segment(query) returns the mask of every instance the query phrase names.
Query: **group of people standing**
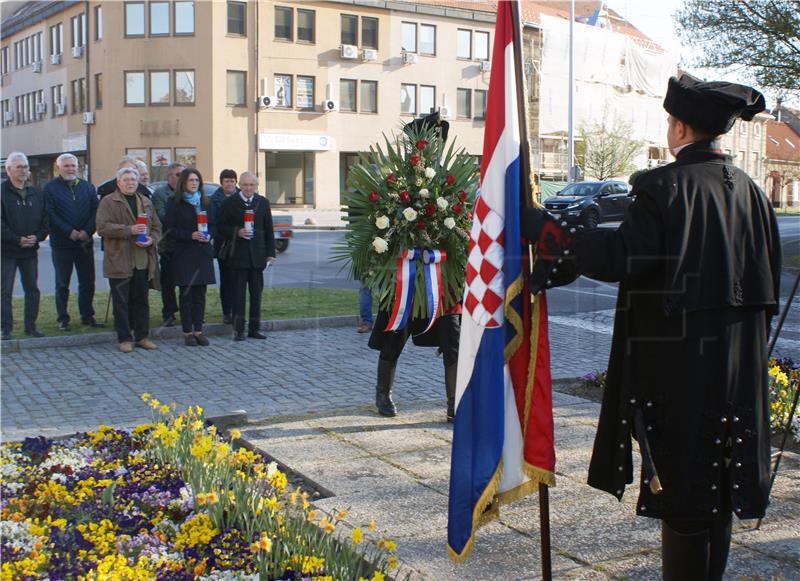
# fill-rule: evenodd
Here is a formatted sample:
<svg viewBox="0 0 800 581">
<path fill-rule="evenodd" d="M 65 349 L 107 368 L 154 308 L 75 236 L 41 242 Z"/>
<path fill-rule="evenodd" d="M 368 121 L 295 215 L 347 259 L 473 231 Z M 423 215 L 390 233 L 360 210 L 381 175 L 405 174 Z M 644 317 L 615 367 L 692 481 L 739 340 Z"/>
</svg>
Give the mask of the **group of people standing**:
<svg viewBox="0 0 800 581">
<path fill-rule="evenodd" d="M 136 347 L 155 350 L 156 346 L 150 339 L 149 289 L 161 289 L 164 326 L 174 326 L 179 312 L 186 346 L 207 346 L 210 342 L 203 332 L 207 285 L 217 283 L 213 261 L 217 258 L 220 275 L 220 295 L 224 323 L 233 325 L 233 339 L 266 338 L 259 330 L 264 269 L 275 260 L 276 253 L 270 205 L 266 198 L 257 194 L 258 176 L 247 170 L 238 179 L 235 171 L 226 168 L 220 175 L 221 186 L 210 197 L 206 195 L 202 176 L 198 170 L 175 162 L 168 167 L 167 183 L 153 191 L 145 163 L 130 157 L 122 158 L 115 177 L 96 187 L 78 177 L 78 159 L 72 154 L 62 154 L 57 160 L 59 175 L 39 190 L 28 183 L 30 172 L 27 156 L 15 151 L 5 160 L 9 179 L 2 183 L 2 339 L 10 339 L 13 327 L 12 298 L 15 277 L 18 269 L 25 294 L 24 334 L 34 337 L 44 336 L 36 326 L 40 296 L 38 285 L 38 246 L 49 234 L 55 272 L 57 316 L 60 330 L 70 331 L 68 304 L 70 279 L 74 268 L 79 282 L 78 302 L 82 325 L 101 327 L 92 308 L 95 289 L 94 232 L 102 237 L 104 275 L 109 279 L 114 320 L 120 351 L 128 353 Z M 251 303 L 247 319 L 244 315 L 248 290 Z"/>
</svg>

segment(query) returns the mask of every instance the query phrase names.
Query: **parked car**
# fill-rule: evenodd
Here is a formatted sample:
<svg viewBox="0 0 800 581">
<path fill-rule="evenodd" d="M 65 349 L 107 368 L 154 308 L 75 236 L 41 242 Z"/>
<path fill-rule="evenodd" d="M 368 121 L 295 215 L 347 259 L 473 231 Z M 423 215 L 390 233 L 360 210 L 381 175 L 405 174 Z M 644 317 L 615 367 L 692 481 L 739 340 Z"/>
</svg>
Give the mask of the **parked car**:
<svg viewBox="0 0 800 581">
<path fill-rule="evenodd" d="M 291 215 L 287 214 L 280 214 L 273 212 L 272 214 L 276 248 L 278 252 L 285 252 L 288 248 L 290 239 L 293 237 L 293 219 Z M 205 195 L 210 198 L 219 187 L 219 184 L 206 182 L 203 188 Z M 156 189 L 162 186 L 166 185 L 167 181 L 158 181 L 150 184 L 151 189 Z"/>
<path fill-rule="evenodd" d="M 604 222 L 623 220 L 633 199 L 630 193 L 631 188 L 627 183 L 620 181 L 587 182 L 589 181 L 570 184 L 554 196 L 546 200 L 544 204 L 546 210 L 559 219 L 571 224 L 579 223 L 591 229 Z"/>
</svg>

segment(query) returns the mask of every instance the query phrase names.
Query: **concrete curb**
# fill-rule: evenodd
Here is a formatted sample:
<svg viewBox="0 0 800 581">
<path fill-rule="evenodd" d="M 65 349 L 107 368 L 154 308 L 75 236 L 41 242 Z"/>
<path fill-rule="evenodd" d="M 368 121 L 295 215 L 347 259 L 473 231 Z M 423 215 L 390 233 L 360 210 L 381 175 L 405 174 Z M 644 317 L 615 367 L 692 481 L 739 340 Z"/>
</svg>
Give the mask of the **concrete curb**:
<svg viewBox="0 0 800 581">
<path fill-rule="evenodd" d="M 64 347 L 72 347 L 106 343 L 117 343 L 116 334 L 112 331 L 76 335 L 23 339 L 15 339 L 1 342 L 2 352 L 14 352 L 26 349 L 34 349 Z M 356 326 L 359 318 L 355 315 L 261 321 L 261 330 L 267 332 L 316 329 L 349 326 Z M 183 334 L 180 326 L 167 328 L 163 327 L 152 328 L 149 336 L 153 339 L 167 339 L 180 338 Z M 219 323 L 205 325 L 204 329 L 205 335 L 214 336 L 232 334 L 231 326 Z"/>
</svg>

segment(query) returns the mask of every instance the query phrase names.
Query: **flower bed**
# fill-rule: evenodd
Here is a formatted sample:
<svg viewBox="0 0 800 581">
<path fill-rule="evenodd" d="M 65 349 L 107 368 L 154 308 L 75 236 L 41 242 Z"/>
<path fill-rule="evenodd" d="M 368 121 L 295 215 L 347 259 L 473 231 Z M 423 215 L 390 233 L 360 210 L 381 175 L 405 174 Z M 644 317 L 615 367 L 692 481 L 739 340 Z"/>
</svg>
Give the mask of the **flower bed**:
<svg viewBox="0 0 800 581">
<path fill-rule="evenodd" d="M 24 442 L 5 444 L 0 451 L 0 472 L 2 476 L 1 532 L 2 580 L 33 579 L 139 580 L 240 579 L 366 580 L 379 581 L 397 564 L 394 542 L 374 536 L 375 523 L 352 529 L 346 539 L 341 524 L 348 515 L 344 510 L 328 516 L 311 509 L 304 491 L 287 489 L 286 476 L 272 464 L 265 465 L 256 453 L 231 445 L 240 435 L 233 429 L 230 440 L 221 439 L 213 426 L 206 426 L 199 406 L 178 414 L 146 394 L 142 397 L 153 409 L 153 422 L 128 432 L 101 426 L 98 430 L 56 442 L 42 438 L 28 438 Z"/>
</svg>

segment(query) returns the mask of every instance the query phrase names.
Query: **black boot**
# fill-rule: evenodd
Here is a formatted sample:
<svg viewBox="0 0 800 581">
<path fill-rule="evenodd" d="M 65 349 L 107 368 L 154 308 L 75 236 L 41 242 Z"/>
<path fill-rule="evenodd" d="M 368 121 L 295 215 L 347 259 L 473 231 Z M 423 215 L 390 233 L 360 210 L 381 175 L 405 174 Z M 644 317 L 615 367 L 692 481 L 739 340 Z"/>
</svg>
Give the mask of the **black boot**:
<svg viewBox="0 0 800 581">
<path fill-rule="evenodd" d="M 396 361 L 387 361 L 379 358 L 377 377 L 376 396 L 376 404 L 379 414 L 386 417 L 393 417 L 397 415 L 397 410 L 392 400 L 391 395 L 396 366 Z"/>
<path fill-rule="evenodd" d="M 445 384 L 447 400 L 447 414 L 446 418 L 448 423 L 453 423 L 455 415 L 455 396 L 456 388 L 457 366 L 457 362 L 449 366 L 445 367 Z"/>
<path fill-rule="evenodd" d="M 682 533 L 677 531 L 662 520 L 662 573 L 664 581 L 707 581 L 709 570 L 709 534 L 707 529 L 698 532 Z"/>
</svg>

